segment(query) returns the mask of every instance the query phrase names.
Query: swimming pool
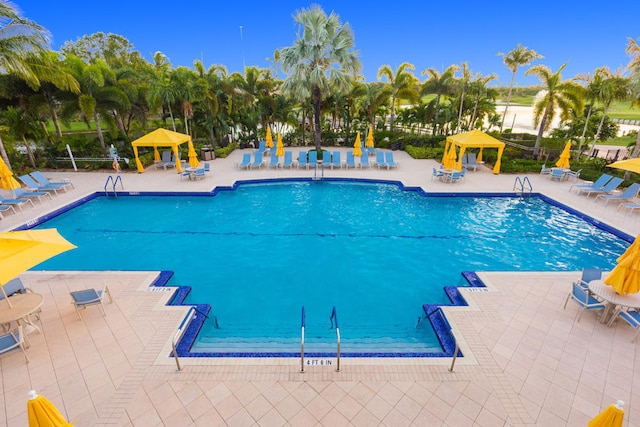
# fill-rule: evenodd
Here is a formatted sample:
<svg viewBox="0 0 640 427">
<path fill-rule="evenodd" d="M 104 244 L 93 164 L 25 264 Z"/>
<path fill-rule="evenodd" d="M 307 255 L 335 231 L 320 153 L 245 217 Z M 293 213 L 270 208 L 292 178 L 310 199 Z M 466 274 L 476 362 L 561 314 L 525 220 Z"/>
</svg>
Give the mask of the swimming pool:
<svg viewBox="0 0 640 427">
<path fill-rule="evenodd" d="M 333 351 L 336 339 L 328 321 L 332 306 L 338 308 L 344 353 L 426 354 L 441 351 L 440 342 L 427 321 L 415 328 L 424 303 L 450 304 L 442 287 L 462 285 L 461 271 L 539 271 L 580 270 L 584 265 L 610 269 L 629 243 L 539 198 L 493 197 L 429 197 L 388 184 L 286 182 L 274 184 L 241 185 L 233 191 L 221 191 L 214 197 L 143 196 L 112 199 L 98 197 L 41 225 L 54 228 L 79 247 L 42 264 L 41 269 L 88 270 L 171 270 L 176 272 L 169 284 L 193 287 L 184 303 L 210 303 L 210 321 L 206 321 L 190 351 L 197 354 L 294 353 L 299 350 L 301 306 L 306 308 L 307 349 L 318 354 Z"/>
</svg>

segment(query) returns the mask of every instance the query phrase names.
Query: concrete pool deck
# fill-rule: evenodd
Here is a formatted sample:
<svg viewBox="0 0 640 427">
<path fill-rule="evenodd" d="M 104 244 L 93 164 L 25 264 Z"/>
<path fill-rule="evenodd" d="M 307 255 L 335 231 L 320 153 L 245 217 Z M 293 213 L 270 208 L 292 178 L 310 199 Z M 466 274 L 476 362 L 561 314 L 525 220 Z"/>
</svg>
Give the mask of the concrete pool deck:
<svg viewBox="0 0 640 427">
<path fill-rule="evenodd" d="M 300 374 L 299 359 L 182 360 L 183 368 L 179 373 L 168 355 L 170 340 L 187 309 L 164 306 L 171 293 L 148 291 L 155 272 L 29 272 L 21 275 L 26 285 L 45 296 L 40 322 L 42 333 L 30 334 L 29 365 L 19 351 L 0 357 L 0 426 L 23 426 L 27 424 L 26 407 L 27 391 L 34 389 L 49 399 L 76 425 L 168 426 L 255 425 L 352 425 L 543 426 L 584 425 L 602 409 L 619 399 L 625 401 L 625 426 L 640 425 L 640 355 L 637 344 L 630 341 L 634 330 L 621 321 L 609 329 L 591 312 L 585 313 L 581 321 L 575 323 L 576 303 L 562 308 L 572 280 L 579 278 L 580 272 L 529 273 L 479 272 L 488 287 L 486 292 L 462 291 L 470 306 L 444 308 L 465 357 L 458 359 L 454 372 L 447 371 L 451 359 L 343 359 L 340 373 L 332 366 L 309 366 Z M 395 151 L 398 170 L 325 170 L 325 177 L 351 177 L 400 181 L 407 186 L 421 186 L 426 192 L 512 192 L 515 175 L 493 175 L 486 167 L 467 174 L 466 180 L 452 185 L 430 180 L 435 161 L 411 159 L 405 152 Z M 209 191 L 216 186 L 229 186 L 238 180 L 314 176 L 311 170 L 239 170 L 233 166 L 247 150 L 237 150 L 228 158 L 211 161 L 212 173 L 202 181 L 184 181 L 174 171 L 149 169 L 145 174 L 122 173 L 124 191 Z M 604 203 L 567 191 L 573 182 L 554 182 L 547 176 L 531 174 L 532 189 L 634 236 L 640 233 L 638 214 L 616 212 L 616 203 Z M 59 172 L 46 175 L 71 178 L 76 188 L 0 221 L 0 230 L 5 231 L 96 191 L 102 191 L 109 173 Z M 106 306 L 106 318 L 96 309 L 87 309 L 83 322 L 78 319 L 69 297 L 69 290 L 108 284 L 115 302 Z"/>
</svg>

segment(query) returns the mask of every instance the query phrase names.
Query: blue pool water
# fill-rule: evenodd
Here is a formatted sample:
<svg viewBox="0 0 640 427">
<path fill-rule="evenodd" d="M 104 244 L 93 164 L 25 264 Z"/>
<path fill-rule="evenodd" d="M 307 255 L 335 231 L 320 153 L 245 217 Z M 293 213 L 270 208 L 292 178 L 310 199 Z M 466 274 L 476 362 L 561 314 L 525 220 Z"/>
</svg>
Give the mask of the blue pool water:
<svg viewBox="0 0 640 427">
<path fill-rule="evenodd" d="M 218 322 L 207 321 L 192 348 L 192 352 L 299 351 L 301 306 L 305 306 L 308 351 L 323 351 L 335 348 L 335 332 L 329 329 L 331 308 L 337 307 L 345 352 L 439 352 L 440 345 L 428 321 L 415 328 L 424 303 L 450 304 L 442 287 L 462 285 L 461 271 L 551 271 L 580 270 L 584 265 L 610 269 L 629 243 L 537 198 L 487 197 L 425 197 L 388 184 L 320 183 L 303 182 L 239 186 L 235 191 L 223 191 L 212 197 L 144 196 L 113 199 L 99 197 L 40 225 L 55 228 L 79 248 L 60 255 L 39 266 L 46 270 L 171 270 L 175 273 L 169 285 L 184 285 L 193 287 L 185 303 L 208 303 Z"/>
</svg>

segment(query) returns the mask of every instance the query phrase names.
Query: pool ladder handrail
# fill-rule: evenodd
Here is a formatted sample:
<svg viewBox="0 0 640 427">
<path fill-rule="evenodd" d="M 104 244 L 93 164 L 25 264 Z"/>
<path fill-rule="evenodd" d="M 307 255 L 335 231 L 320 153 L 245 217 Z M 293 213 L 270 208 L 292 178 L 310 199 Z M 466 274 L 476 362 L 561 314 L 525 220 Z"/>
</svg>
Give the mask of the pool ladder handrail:
<svg viewBox="0 0 640 427">
<path fill-rule="evenodd" d="M 178 371 L 182 370 L 180 364 L 176 347 L 177 343 L 186 329 L 186 326 L 192 318 L 200 312 L 193 306 L 191 306 L 179 326 L 177 330 L 172 339 L 172 353 L 175 359 Z"/>
<path fill-rule="evenodd" d="M 306 315 L 304 306 L 302 306 L 301 319 L 301 372 L 304 373 L 304 349 L 305 331 Z"/>
<path fill-rule="evenodd" d="M 116 187 L 118 182 L 120 182 L 121 189 L 123 189 L 123 183 L 120 175 L 117 175 L 115 179 L 114 179 L 112 175 L 109 175 L 105 183 L 104 188 L 105 195 L 108 196 L 107 187 L 110 181 L 111 181 L 112 185 L 112 189 L 115 197 L 117 198 L 117 194 Z"/>
<path fill-rule="evenodd" d="M 340 349 L 341 345 L 340 330 L 338 322 L 337 311 L 335 305 L 332 309 L 331 315 L 330 316 L 330 320 L 331 324 L 330 329 L 334 329 L 334 325 L 333 321 L 335 318 L 335 326 L 337 342 L 337 366 L 336 371 L 339 372 L 340 370 Z"/>
<path fill-rule="evenodd" d="M 532 190 L 532 185 L 528 177 L 526 176 L 522 179 L 518 176 L 517 176 L 514 183 L 513 190 L 519 189 L 519 192 L 521 196 L 525 194 L 525 190 L 527 187 L 529 195 L 531 195 L 533 188 Z M 527 184 L 527 186 L 525 189 L 525 184 Z"/>
<path fill-rule="evenodd" d="M 321 162 L 316 161 L 314 168 L 314 174 L 313 181 L 322 181 L 324 178 L 324 160 Z M 317 173 L 318 169 L 318 165 L 320 165 L 321 169 L 321 174 L 320 178 L 318 178 Z"/>
<path fill-rule="evenodd" d="M 439 314 L 442 321 L 446 327 L 448 332 L 449 332 L 455 343 L 455 347 L 450 368 L 448 370 L 453 373 L 455 363 L 459 352 L 459 345 L 455 336 L 451 330 L 451 326 L 446 317 L 441 307 L 436 307 L 438 308 L 426 316 L 430 318 L 435 314 Z"/>
</svg>

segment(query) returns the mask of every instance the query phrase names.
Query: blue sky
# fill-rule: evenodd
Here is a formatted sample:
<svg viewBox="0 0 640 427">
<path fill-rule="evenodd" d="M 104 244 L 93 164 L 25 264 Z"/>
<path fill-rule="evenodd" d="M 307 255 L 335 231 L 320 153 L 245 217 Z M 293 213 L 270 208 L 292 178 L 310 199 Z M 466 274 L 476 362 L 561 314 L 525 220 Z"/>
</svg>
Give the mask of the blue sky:
<svg viewBox="0 0 640 427">
<path fill-rule="evenodd" d="M 365 78 L 369 81 L 376 80 L 378 67 L 387 63 L 395 70 L 403 61 L 415 64 L 415 75 L 424 80 L 420 73 L 427 68 L 441 69 L 466 61 L 473 73 L 498 74 L 495 84 L 508 86 L 511 75 L 497 53 L 511 51 L 519 43 L 542 54 L 544 58 L 536 62 L 555 70 L 564 63 L 569 62 L 562 74 L 565 79 L 583 73 L 592 73 L 597 67 L 608 66 L 614 71 L 627 65 L 629 60 L 625 53 L 628 37 L 640 39 L 640 1 L 629 0 L 591 4 L 583 1 L 564 0 L 469 2 L 467 1 L 395 1 L 316 1 L 327 13 L 334 11 L 352 27 Z M 162 51 L 175 67 L 181 65 L 191 67 L 195 59 L 202 59 L 205 65 L 224 64 L 230 72 L 243 71 L 243 64 L 267 68 L 275 50 L 292 45 L 297 35 L 292 16 L 299 10 L 314 4 L 295 1 L 210 1 L 204 0 L 158 1 L 115 0 L 99 3 L 76 0 L 45 1 L 41 0 L 23 0 L 16 3 L 24 15 L 48 29 L 53 35 L 52 48 L 58 50 L 63 43 L 99 31 L 124 35 L 149 61 L 155 51 Z M 516 85 L 524 86 L 539 83 L 536 77 L 525 77 L 522 67 L 516 77 Z"/>
</svg>

